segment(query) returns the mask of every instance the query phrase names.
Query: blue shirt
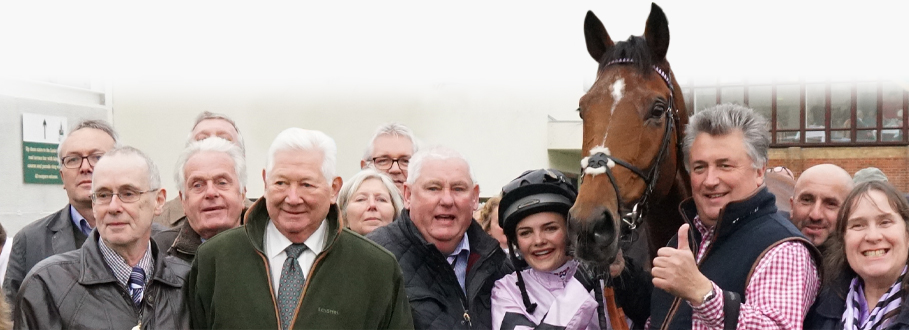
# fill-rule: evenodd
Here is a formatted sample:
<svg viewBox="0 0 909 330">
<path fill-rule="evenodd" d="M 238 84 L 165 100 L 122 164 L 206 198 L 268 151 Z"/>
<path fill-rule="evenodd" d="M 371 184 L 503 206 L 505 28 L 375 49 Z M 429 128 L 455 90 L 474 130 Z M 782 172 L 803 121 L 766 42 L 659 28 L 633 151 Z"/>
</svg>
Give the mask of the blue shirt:
<svg viewBox="0 0 909 330">
<path fill-rule="evenodd" d="M 466 294 L 466 290 L 465 286 L 468 261 L 470 254 L 470 248 L 467 234 L 466 231 L 461 241 L 452 254 L 447 257 L 447 261 L 452 267 L 462 290 Z"/>
<path fill-rule="evenodd" d="M 85 218 L 76 210 L 74 206 L 70 205 L 70 210 L 71 216 L 74 226 L 80 230 L 84 234 L 88 237 L 93 229 L 89 224 Z"/>
</svg>

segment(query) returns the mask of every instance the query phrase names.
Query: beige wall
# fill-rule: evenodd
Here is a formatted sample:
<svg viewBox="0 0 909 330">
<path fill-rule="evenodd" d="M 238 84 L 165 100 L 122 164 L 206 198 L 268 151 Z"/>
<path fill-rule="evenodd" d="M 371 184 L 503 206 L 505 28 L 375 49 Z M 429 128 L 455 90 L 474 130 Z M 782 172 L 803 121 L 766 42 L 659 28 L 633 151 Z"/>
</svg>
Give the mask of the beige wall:
<svg viewBox="0 0 909 330">
<path fill-rule="evenodd" d="M 559 86 L 544 86 L 492 86 L 452 84 L 380 86 L 360 86 L 291 84 L 279 86 L 212 86 L 171 82 L 115 83 L 113 105 L 114 123 L 124 142 L 145 151 L 158 163 L 169 198 L 176 197 L 176 192 L 172 177 L 177 156 L 184 144 L 195 116 L 205 110 L 226 113 L 237 121 L 247 145 L 248 177 L 248 198 L 261 196 L 263 189 L 261 175 L 268 146 L 279 131 L 289 127 L 321 130 L 334 138 L 338 145 L 338 173 L 343 178 L 348 178 L 357 172 L 363 151 L 375 128 L 386 122 L 397 121 L 411 127 L 424 145 L 444 144 L 463 153 L 471 162 L 481 188 L 481 196 L 490 196 L 497 193 L 502 186 L 525 170 L 551 166 L 547 149 L 547 125 L 549 116 L 577 116 L 572 106 L 582 94 L 581 82 Z"/>
</svg>

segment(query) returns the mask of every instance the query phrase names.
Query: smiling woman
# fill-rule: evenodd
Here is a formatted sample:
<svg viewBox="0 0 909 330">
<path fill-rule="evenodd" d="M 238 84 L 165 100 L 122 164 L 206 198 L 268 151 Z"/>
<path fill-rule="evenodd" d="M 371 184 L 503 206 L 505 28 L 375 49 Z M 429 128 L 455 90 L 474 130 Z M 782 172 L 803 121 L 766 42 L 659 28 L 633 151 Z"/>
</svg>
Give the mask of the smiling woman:
<svg viewBox="0 0 909 330">
<path fill-rule="evenodd" d="M 909 329 L 909 310 L 907 296 L 907 279 L 905 275 L 909 256 L 909 202 L 890 184 L 880 181 L 871 181 L 857 185 L 845 200 L 838 217 L 835 231 L 826 244 L 825 271 L 828 275 L 823 289 L 805 323 L 805 329 L 837 328 L 854 329 Z"/>
<path fill-rule="evenodd" d="M 606 316 L 604 312 L 600 283 L 588 275 L 589 271 L 574 260 L 568 240 L 566 216 L 576 197 L 577 190 L 560 171 L 540 169 L 526 172 L 503 187 L 498 219 L 506 237 L 512 261 L 518 270 L 497 281 L 492 293 L 493 329 L 511 329 L 519 325 L 537 328 L 548 326 L 570 329 L 604 329 Z M 636 324 L 643 325 L 649 305 L 649 299 L 626 299 L 633 296 L 649 298 L 652 285 L 646 275 L 623 258 L 620 253 L 617 270 L 610 275 L 618 282 L 613 287 L 630 289 L 636 292 L 617 292 L 626 303 L 622 305 Z M 609 319 L 614 329 L 621 329 L 616 322 L 629 323 L 620 313 L 616 313 Z M 628 280 L 641 282 L 632 283 Z"/>
</svg>

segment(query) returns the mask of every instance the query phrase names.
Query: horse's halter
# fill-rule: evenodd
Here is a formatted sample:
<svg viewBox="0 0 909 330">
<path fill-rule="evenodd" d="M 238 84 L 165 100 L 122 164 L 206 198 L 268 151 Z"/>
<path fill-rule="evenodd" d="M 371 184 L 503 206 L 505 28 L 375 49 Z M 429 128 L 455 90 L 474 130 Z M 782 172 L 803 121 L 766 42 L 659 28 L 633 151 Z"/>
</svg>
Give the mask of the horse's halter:
<svg viewBox="0 0 909 330">
<path fill-rule="evenodd" d="M 619 209 L 624 205 L 616 179 L 611 169 L 617 164 L 622 166 L 639 176 L 644 180 L 646 187 L 640 199 L 633 204 L 630 212 L 622 216 L 623 227 L 627 227 L 628 232 L 632 232 L 643 220 L 646 204 L 653 191 L 660 174 L 660 167 L 667 154 L 673 130 L 676 129 L 678 137 L 676 143 L 679 154 L 681 154 L 681 131 L 674 127 L 679 120 L 678 110 L 674 105 L 674 90 L 670 76 L 654 64 L 652 67 L 663 79 L 670 91 L 669 106 L 664 115 L 667 121 L 663 138 L 660 149 L 647 173 L 635 166 L 623 160 L 611 156 L 607 148 L 602 148 L 581 161 L 582 178 L 588 174 L 595 175 L 605 173 L 614 187 Z M 614 64 L 620 64 L 633 63 L 633 59 L 623 58 L 608 62 L 604 68 Z M 597 151 L 596 147 L 593 151 Z"/>
</svg>

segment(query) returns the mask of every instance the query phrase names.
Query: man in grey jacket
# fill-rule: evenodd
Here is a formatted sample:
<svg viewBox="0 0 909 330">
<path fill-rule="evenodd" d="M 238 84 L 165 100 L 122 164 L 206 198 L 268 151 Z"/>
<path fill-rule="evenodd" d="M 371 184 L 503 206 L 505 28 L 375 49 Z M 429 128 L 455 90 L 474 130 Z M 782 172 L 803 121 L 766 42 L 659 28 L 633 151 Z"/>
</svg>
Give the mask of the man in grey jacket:
<svg viewBox="0 0 909 330">
<path fill-rule="evenodd" d="M 120 329 L 134 328 L 187 329 L 189 324 L 182 289 L 190 265 L 181 260 L 168 256 L 150 239 L 153 216 L 161 213 L 167 195 L 160 185 L 160 176 L 154 163 L 139 150 L 129 147 L 113 149 L 97 162 L 92 188 L 93 212 L 97 221 L 97 228 L 80 249 L 51 257 L 37 264 L 23 282 L 15 304 L 14 329 Z"/>
<path fill-rule="evenodd" d="M 92 205 L 90 197 L 93 171 L 96 162 L 108 151 L 117 145 L 117 134 L 108 123 L 98 120 L 87 120 L 77 123 L 58 148 L 58 156 L 63 187 L 67 192 L 69 203 L 64 208 L 26 226 L 15 235 L 3 287 L 8 302 L 13 303 L 23 279 L 33 266 L 43 259 L 53 255 L 74 250 L 80 247 L 95 226 L 95 218 L 92 212 Z"/>
</svg>

